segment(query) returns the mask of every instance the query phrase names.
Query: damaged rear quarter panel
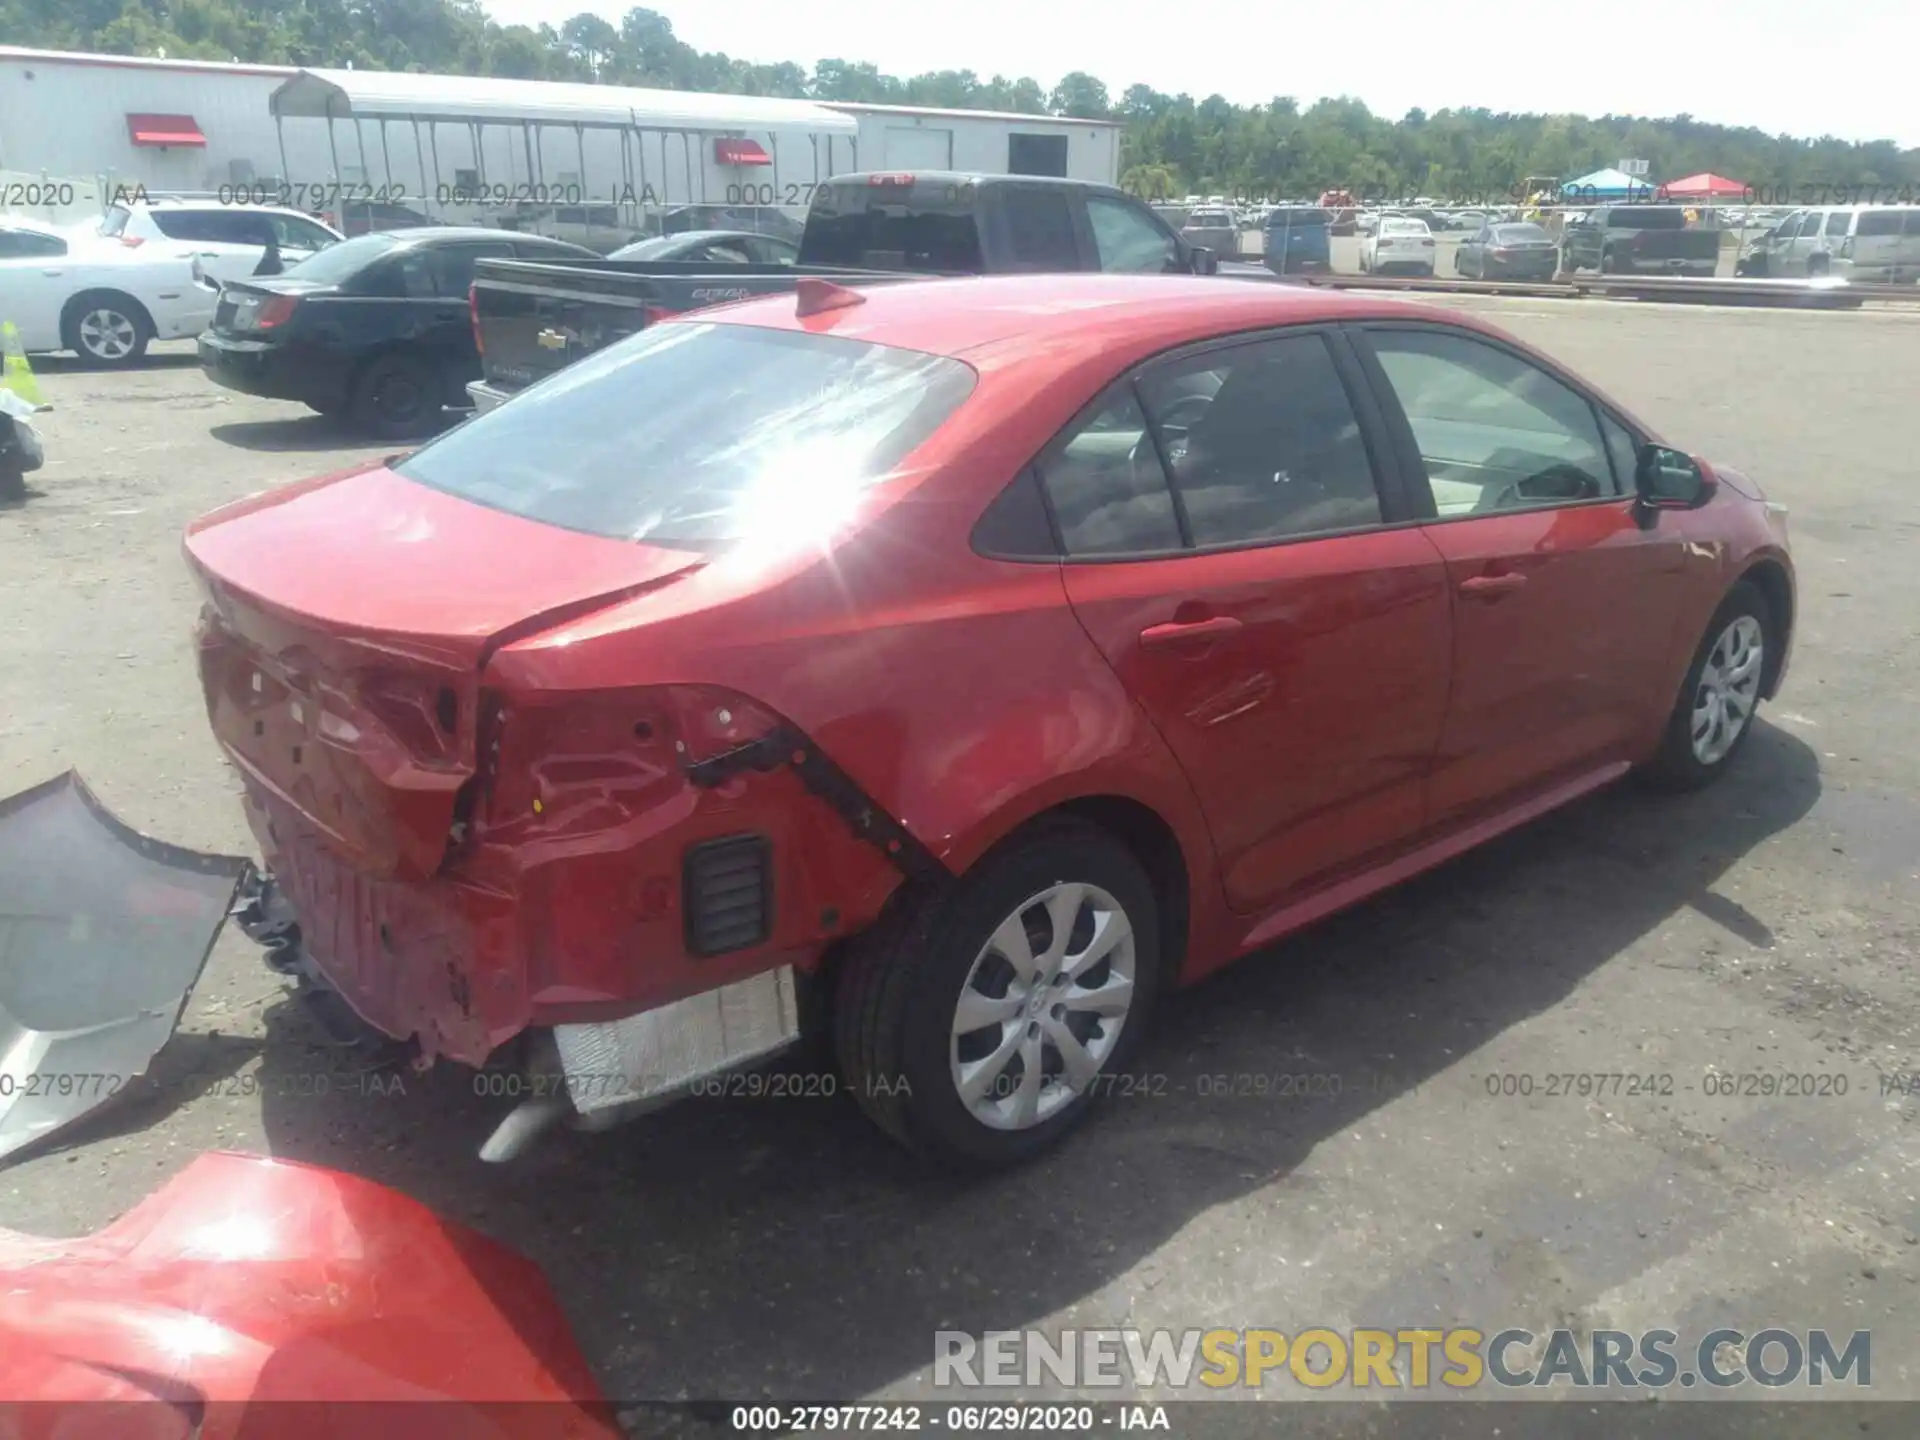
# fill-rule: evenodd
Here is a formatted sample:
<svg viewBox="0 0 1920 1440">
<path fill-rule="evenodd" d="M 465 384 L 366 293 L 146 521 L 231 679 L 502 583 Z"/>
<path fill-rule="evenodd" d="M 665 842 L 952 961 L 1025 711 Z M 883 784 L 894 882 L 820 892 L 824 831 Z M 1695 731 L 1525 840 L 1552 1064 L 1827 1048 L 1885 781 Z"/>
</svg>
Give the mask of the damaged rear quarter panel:
<svg viewBox="0 0 1920 1440">
<path fill-rule="evenodd" d="M 641 598 L 502 650 L 489 667 L 487 686 L 564 708 L 567 691 L 592 689 L 611 677 L 645 675 L 706 685 L 748 697 L 813 739 L 867 794 L 956 873 L 961 873 L 1033 815 L 1079 797 L 1117 795 L 1145 804 L 1168 823 L 1185 854 L 1193 894 L 1216 886 L 1210 842 L 1184 774 L 1079 625 L 1067 603 L 1058 566 L 985 560 L 965 548 L 970 503 L 924 500 L 915 495 L 824 555 L 747 584 L 722 561 L 672 592 Z M 778 910 L 785 927 L 791 902 L 836 907 L 844 934 L 869 925 L 902 877 L 871 847 L 852 839 L 844 821 L 786 770 L 743 777 L 739 808 L 675 832 L 681 847 L 746 822 L 778 827 L 800 843 L 776 835 Z"/>
</svg>

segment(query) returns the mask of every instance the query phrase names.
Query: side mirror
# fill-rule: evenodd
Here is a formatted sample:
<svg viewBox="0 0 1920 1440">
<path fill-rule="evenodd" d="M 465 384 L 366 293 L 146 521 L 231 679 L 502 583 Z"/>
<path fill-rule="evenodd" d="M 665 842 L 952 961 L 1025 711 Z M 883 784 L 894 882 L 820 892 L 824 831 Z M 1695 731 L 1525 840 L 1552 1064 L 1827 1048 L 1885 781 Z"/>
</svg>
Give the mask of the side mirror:
<svg viewBox="0 0 1920 1440">
<path fill-rule="evenodd" d="M 1698 508 L 1711 499 L 1717 485 L 1697 461 L 1682 452 L 1655 445 L 1644 445 L 1638 451 L 1635 480 L 1637 493 L 1641 504 L 1651 509 L 1689 510 Z"/>
<path fill-rule="evenodd" d="M 1192 273 L 1199 275 L 1213 275 L 1217 273 L 1219 259 L 1209 247 L 1201 246 L 1189 246 L 1189 256 Z"/>
</svg>

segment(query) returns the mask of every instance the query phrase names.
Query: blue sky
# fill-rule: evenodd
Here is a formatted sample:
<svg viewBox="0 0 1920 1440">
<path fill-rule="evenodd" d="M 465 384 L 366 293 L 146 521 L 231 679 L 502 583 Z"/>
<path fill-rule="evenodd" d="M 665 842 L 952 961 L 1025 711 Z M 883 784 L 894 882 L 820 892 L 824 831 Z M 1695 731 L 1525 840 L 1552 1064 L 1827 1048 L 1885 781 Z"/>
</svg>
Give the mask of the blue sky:
<svg viewBox="0 0 1920 1440">
<path fill-rule="evenodd" d="M 1167 0 L 1108 0 L 1086 8 L 1036 0 L 710 0 L 653 0 L 687 43 L 756 61 L 847 59 L 902 75 L 943 68 L 1032 77 L 1049 86 L 1068 70 L 1085 69 L 1117 91 L 1137 81 L 1169 93 L 1219 94 L 1244 105 L 1288 93 L 1303 100 L 1347 92 L 1394 119 L 1410 108 L 1481 106 L 1496 110 L 1673 115 L 1778 132 L 1920 143 L 1920 0 L 1847 0 L 1829 7 L 1798 0 L 1612 0 L 1592 6 L 1448 0 L 1371 0 L 1358 12 L 1341 4 L 1200 6 Z M 586 8 L 617 22 L 632 0 L 482 0 L 500 23 L 559 23 Z"/>
</svg>

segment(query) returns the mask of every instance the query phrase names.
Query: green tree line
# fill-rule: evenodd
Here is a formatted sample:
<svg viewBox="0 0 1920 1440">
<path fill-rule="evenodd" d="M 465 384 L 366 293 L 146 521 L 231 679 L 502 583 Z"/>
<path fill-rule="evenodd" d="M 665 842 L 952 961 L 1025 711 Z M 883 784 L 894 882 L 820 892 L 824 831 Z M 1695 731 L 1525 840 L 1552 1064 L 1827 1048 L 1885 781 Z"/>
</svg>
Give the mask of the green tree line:
<svg viewBox="0 0 1920 1440">
<path fill-rule="evenodd" d="M 1709 171 L 1753 185 L 1767 198 L 1819 199 L 1822 193 L 1920 187 L 1920 153 L 1892 143 L 1776 135 L 1694 119 L 1521 114 L 1467 108 L 1382 117 L 1353 97 L 1322 99 L 1304 107 L 1290 96 L 1247 107 L 1213 96 L 1170 95 L 1138 83 L 1114 96 L 1098 78 L 1076 71 L 1049 88 L 1032 78 L 943 70 L 904 78 L 883 74 L 874 64 L 837 58 L 763 64 L 690 47 L 654 10 L 631 8 L 617 25 L 585 12 L 555 26 L 497 25 L 475 0 L 0 0 L 0 40 L 17 45 L 140 55 L 584 81 L 756 95 L 997 110 L 1120 121 L 1124 183 L 1145 194 L 1223 193 L 1280 198 L 1338 186 L 1375 194 L 1467 197 L 1507 193 L 1526 176 L 1575 177 L 1629 156 L 1646 159 L 1654 181 Z"/>
</svg>

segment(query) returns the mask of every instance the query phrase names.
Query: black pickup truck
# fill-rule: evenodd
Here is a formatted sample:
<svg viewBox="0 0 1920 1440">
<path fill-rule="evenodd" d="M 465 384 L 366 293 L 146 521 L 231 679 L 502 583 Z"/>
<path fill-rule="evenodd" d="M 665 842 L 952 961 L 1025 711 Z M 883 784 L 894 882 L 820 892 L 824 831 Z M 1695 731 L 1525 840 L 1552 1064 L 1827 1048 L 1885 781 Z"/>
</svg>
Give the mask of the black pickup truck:
<svg viewBox="0 0 1920 1440">
<path fill-rule="evenodd" d="M 1598 270 L 1604 274 L 1661 274 L 1710 279 L 1717 271 L 1720 246 L 1720 231 L 1690 224 L 1684 207 L 1629 204 L 1595 209 L 1567 226 L 1562 238 L 1560 269 L 1569 273 L 1581 269 Z"/>
<path fill-rule="evenodd" d="M 467 387 L 477 410 L 486 411 L 537 380 L 662 318 L 711 305 L 796 289 L 799 278 L 812 275 L 844 284 L 888 283 L 917 277 L 1030 272 L 1216 273 L 1218 256 L 1184 240 L 1142 202 L 1114 187 L 1055 178 L 942 172 L 846 174 L 815 188 L 794 265 L 584 261 L 482 260 L 469 294 L 474 334 L 481 351 L 483 378 Z"/>
</svg>

